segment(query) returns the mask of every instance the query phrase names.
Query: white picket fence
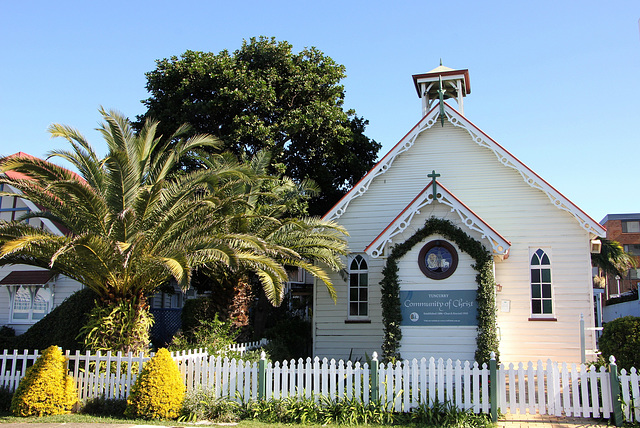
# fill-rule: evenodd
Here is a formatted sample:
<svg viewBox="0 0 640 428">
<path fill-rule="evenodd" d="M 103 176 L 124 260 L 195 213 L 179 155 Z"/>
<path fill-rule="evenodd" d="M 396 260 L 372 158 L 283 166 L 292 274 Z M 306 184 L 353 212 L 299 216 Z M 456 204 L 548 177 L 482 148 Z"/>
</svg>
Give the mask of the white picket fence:
<svg viewBox="0 0 640 428">
<path fill-rule="evenodd" d="M 258 349 L 265 346 L 270 342 L 265 338 L 260 339 L 262 340 L 252 342 L 233 344 L 229 345 L 228 349 L 233 352 L 236 352 L 243 356 L 247 352 L 253 350 Z"/>
<path fill-rule="evenodd" d="M 555 363 L 548 359 L 546 366 L 539 360 L 535 366 L 531 361 L 527 365 L 520 363 L 516 366 L 512 363 L 506 368 L 501 364 L 498 373 L 500 386 L 504 386 L 499 389 L 499 408 L 504 412 L 526 414 L 524 413 L 563 416 L 609 418 L 613 410 L 610 383 L 610 375 L 603 366 L 598 369 L 581 364 Z"/>
<path fill-rule="evenodd" d="M 636 368 L 632 368 L 628 373 L 626 369 L 622 369 L 620 375 L 622 408 L 625 420 L 628 421 L 640 422 L 640 377 L 637 372 Z"/>
<path fill-rule="evenodd" d="M 325 358 L 321 360 L 317 357 L 312 360 L 311 358 L 272 363 L 267 361 L 266 366 L 265 393 L 267 399 L 281 399 L 291 397 L 295 397 L 318 400 L 322 397 L 358 399 L 368 404 L 370 398 L 369 379 L 370 372 L 368 364 L 330 360 Z"/>
<path fill-rule="evenodd" d="M 450 403 L 461 409 L 471 409 L 476 413 L 488 413 L 490 409 L 489 398 L 489 370 L 486 364 L 479 366 L 477 362 L 473 362 L 456 360 L 454 364 L 450 358 L 445 362 L 442 358 L 436 361 L 433 357 L 428 360 L 424 358 L 390 364 L 380 364 L 379 384 L 380 398 L 391 408 L 396 411 L 407 411 L 424 403 Z"/>
<path fill-rule="evenodd" d="M 446 402 L 462 409 L 470 409 L 476 413 L 487 413 L 491 410 L 490 395 L 491 374 L 487 365 L 461 361 L 426 359 L 399 362 L 387 365 L 372 361 L 373 365 L 315 358 L 311 358 L 279 362 L 250 362 L 213 356 L 199 350 L 171 354 L 177 363 L 187 390 L 209 389 L 217 396 L 239 401 L 296 397 L 319 400 L 323 397 L 356 399 L 366 403 L 377 399 L 390 410 L 407 411 L 423 403 Z M 536 414 L 581 417 L 608 418 L 613 413 L 613 400 L 610 383 L 610 375 L 605 369 L 573 364 L 549 362 L 537 363 L 498 365 L 495 379 L 498 387 L 497 408 L 504 413 Z M 127 397 L 140 369 L 150 356 L 138 355 L 74 353 L 67 352 L 68 371 L 75 378 L 80 400 L 95 397 L 122 398 Z M 33 364 L 39 353 L 5 352 L 0 357 L 0 386 L 15 390 L 25 368 Z M 640 421 L 640 383 L 637 371 L 633 369 L 628 373 L 623 369 L 619 378 L 624 417 L 628 421 Z"/>
</svg>

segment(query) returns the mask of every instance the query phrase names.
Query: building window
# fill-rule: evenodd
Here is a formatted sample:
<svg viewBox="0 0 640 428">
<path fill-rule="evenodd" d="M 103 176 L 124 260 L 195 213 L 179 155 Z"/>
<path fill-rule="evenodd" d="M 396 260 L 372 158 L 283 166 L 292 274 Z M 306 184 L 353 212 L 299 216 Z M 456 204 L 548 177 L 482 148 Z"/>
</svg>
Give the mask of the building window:
<svg viewBox="0 0 640 428">
<path fill-rule="evenodd" d="M 0 198 L 0 218 L 6 221 L 13 221 L 17 218 L 22 215 L 30 212 L 30 209 L 26 206 L 22 200 L 15 196 L 5 196 Z M 0 184 L 0 191 L 5 191 L 5 187 L 4 184 Z M 29 224 L 29 220 L 25 220 L 26 223 Z"/>
<path fill-rule="evenodd" d="M 552 291 L 551 268 L 550 258 L 546 252 L 541 249 L 537 249 L 533 254 L 530 261 L 531 283 L 531 312 L 534 317 L 551 317 L 553 314 Z"/>
<path fill-rule="evenodd" d="M 364 257 L 360 255 L 356 255 L 352 260 L 349 266 L 349 318 L 368 318 L 368 266 Z"/>
<path fill-rule="evenodd" d="M 37 322 L 50 312 L 53 294 L 51 289 L 40 286 L 29 285 L 27 286 L 14 286 L 10 287 L 11 303 L 11 321 L 17 323 L 30 323 Z"/>
<path fill-rule="evenodd" d="M 640 279 L 640 269 L 629 269 L 627 277 L 627 279 L 632 280 L 636 280 Z"/>
<path fill-rule="evenodd" d="M 640 256 L 640 244 L 625 244 L 624 247 L 624 251 L 632 255 L 636 256 Z"/>
<path fill-rule="evenodd" d="M 622 228 L 622 232 L 625 233 L 640 233 L 640 221 L 638 220 L 634 220 L 632 221 L 623 221 L 621 222 Z"/>
</svg>

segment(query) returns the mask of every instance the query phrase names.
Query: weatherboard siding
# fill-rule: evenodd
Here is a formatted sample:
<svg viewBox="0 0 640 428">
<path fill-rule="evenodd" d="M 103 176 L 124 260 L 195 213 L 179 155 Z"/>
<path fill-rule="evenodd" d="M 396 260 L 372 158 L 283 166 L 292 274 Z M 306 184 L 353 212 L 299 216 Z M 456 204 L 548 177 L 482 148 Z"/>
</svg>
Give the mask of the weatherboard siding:
<svg viewBox="0 0 640 428">
<path fill-rule="evenodd" d="M 586 324 L 593 325 L 590 264 L 588 248 L 590 237 L 571 214 L 555 207 L 545 193 L 529 186 L 517 170 L 502 165 L 491 150 L 476 145 L 465 130 L 455 127 L 447 122 L 443 128 L 437 125 L 418 136 L 413 147 L 397 157 L 387 172 L 374 179 L 365 194 L 352 200 L 339 221 L 350 232 L 349 245 L 351 252 L 361 253 L 429 183 L 427 174 L 434 170 L 441 175 L 437 180 L 480 217 L 512 244 L 508 259 L 495 261 L 496 282 L 503 287 L 496 295 L 501 341 L 500 349 L 502 361 L 521 361 L 539 358 L 549 358 L 566 361 L 580 361 L 579 322 L 580 314 L 584 313 Z M 339 294 L 337 305 L 327 300 L 329 294 L 316 292 L 315 329 L 315 351 L 320 355 L 333 351 L 349 352 L 353 344 L 367 348 L 367 352 L 380 349 L 382 333 L 381 319 L 373 308 L 380 305 L 378 285 L 386 258 L 370 259 L 370 302 L 371 324 L 363 325 L 346 324 L 346 282 L 338 275 L 334 276 Z M 553 302 L 556 321 L 530 321 L 529 247 L 549 249 L 552 259 Z M 447 218 L 460 225 L 457 213 L 451 213 L 448 207 L 435 203 L 422 208 L 407 230 L 393 239 L 394 243 L 401 242 L 418 230 L 431 215 Z M 421 281 L 416 263 L 407 258 L 408 268 L 400 270 L 402 281 Z M 593 334 L 587 331 L 587 347 L 595 347 Z M 417 342 L 417 334 L 408 333 L 406 344 Z M 502 301 L 510 301 L 510 312 L 502 312 Z M 425 338 L 425 343 L 429 344 L 433 338 Z"/>
</svg>

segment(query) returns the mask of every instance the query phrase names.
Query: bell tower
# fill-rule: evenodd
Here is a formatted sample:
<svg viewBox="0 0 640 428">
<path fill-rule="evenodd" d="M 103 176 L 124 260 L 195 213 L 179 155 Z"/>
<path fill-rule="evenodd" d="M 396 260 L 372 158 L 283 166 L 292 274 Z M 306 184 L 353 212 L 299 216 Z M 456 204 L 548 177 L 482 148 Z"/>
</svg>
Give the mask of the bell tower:
<svg viewBox="0 0 640 428">
<path fill-rule="evenodd" d="M 468 69 L 455 70 L 448 67 L 443 66 L 441 61 L 438 67 L 426 73 L 413 75 L 414 83 L 419 97 L 422 98 L 422 116 L 426 115 L 434 105 L 437 100 L 444 100 L 453 98 L 457 102 L 459 112 L 464 116 L 463 98 L 470 93 L 470 86 L 469 73 Z"/>
</svg>

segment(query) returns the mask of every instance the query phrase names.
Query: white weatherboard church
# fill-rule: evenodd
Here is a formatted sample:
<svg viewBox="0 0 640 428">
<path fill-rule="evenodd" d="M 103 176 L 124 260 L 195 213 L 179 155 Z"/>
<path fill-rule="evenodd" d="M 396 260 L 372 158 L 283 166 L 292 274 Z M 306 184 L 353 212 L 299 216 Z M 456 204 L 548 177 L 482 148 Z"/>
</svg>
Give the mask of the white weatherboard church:
<svg viewBox="0 0 640 428">
<path fill-rule="evenodd" d="M 469 70 L 455 70 L 441 66 L 427 73 L 413 76 L 418 95 L 422 100 L 423 117 L 374 168 L 324 216 L 348 228 L 350 253 L 346 261 L 346 272 L 335 273 L 332 279 L 339 295 L 336 304 L 319 283 L 314 290 L 314 355 L 332 358 L 363 358 L 381 350 L 384 335 L 381 302 L 382 272 L 395 245 L 404 245 L 406 251 L 397 259 L 402 336 L 398 350 L 403 359 L 429 357 L 473 360 L 476 349 L 477 323 L 476 278 L 475 259 L 453 240 L 438 233 L 421 235 L 430 219 L 442 219 L 478 242 L 491 254 L 495 284 L 495 306 L 500 358 L 503 362 L 547 360 L 577 362 L 581 361 L 580 316 L 584 315 L 586 326 L 593 326 L 593 298 L 590 253 L 605 229 L 464 116 L 463 99 L 470 91 Z M 595 335 L 589 329 L 586 333 L 586 349 L 595 349 Z M 455 109 L 445 99 L 456 101 Z"/>
</svg>

